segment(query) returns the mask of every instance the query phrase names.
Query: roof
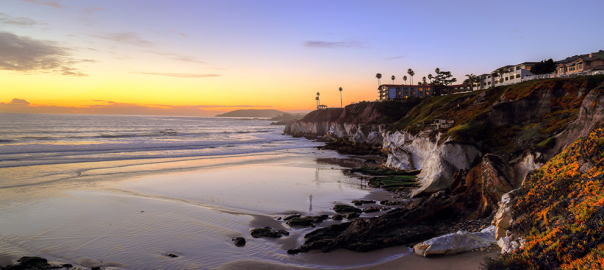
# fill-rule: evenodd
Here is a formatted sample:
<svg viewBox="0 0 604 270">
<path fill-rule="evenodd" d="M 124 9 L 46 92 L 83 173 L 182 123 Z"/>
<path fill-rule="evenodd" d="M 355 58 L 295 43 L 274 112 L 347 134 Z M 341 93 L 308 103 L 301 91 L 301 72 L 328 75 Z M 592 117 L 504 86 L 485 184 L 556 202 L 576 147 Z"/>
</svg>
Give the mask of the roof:
<svg viewBox="0 0 604 270">
<path fill-rule="evenodd" d="M 456 85 L 450 85 L 446 87 L 460 87 L 471 86 L 468 84 L 458 84 Z"/>
<path fill-rule="evenodd" d="M 383 86 L 390 87 L 422 87 L 431 86 L 430 84 L 424 85 L 405 85 L 389 84 L 383 84 L 379 87 Z"/>
</svg>

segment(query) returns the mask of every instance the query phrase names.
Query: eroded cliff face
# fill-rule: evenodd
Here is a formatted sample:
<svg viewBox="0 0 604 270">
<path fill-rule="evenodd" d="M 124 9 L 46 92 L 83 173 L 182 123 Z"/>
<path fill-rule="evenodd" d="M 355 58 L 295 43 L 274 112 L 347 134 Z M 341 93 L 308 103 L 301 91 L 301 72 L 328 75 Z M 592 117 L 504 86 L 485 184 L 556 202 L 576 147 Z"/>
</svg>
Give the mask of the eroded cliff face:
<svg viewBox="0 0 604 270">
<path fill-rule="evenodd" d="M 580 137 L 586 135 L 604 116 L 604 96 L 597 86 L 602 83 L 603 77 L 586 78 L 532 82 L 509 87 L 502 87 L 478 93 L 446 96 L 428 99 L 416 106 L 408 106 L 406 115 L 398 121 L 386 122 L 392 119 L 382 115 L 393 109 L 379 109 L 380 103 L 368 103 L 351 105 L 339 111 L 322 110 L 309 117 L 286 126 L 285 133 L 295 135 L 319 135 L 331 140 L 342 140 L 351 144 L 369 144 L 379 146 L 388 154 L 386 167 L 403 170 L 422 170 L 418 178 L 421 187 L 414 191 L 414 195 L 429 194 L 450 188 L 456 173 L 467 172 L 481 162 L 486 153 L 498 153 L 500 163 L 507 163 L 506 168 L 497 170 L 505 175 L 491 175 L 491 178 L 504 179 L 507 185 L 489 204 L 496 203 L 502 193 L 519 187 L 529 172 L 538 169 L 548 160 Z M 419 130 L 427 128 L 434 119 L 443 119 L 455 122 L 452 128 L 432 128 L 427 133 Z M 486 174 L 481 181 L 490 181 Z"/>
</svg>

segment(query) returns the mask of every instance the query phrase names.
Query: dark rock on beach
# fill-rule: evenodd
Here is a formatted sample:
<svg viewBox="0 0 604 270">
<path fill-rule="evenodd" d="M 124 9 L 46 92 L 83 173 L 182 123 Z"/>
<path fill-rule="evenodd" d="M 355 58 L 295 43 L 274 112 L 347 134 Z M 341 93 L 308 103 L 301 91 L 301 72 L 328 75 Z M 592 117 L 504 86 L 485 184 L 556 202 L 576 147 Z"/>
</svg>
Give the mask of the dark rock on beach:
<svg viewBox="0 0 604 270">
<path fill-rule="evenodd" d="M 246 241 L 245 238 L 241 237 L 239 237 L 232 239 L 232 240 L 237 247 L 243 247 L 246 245 Z"/>
<path fill-rule="evenodd" d="M 376 203 L 375 201 L 371 200 L 354 200 L 351 202 L 355 205 L 360 206 L 360 205 L 367 204 Z"/>
<path fill-rule="evenodd" d="M 289 220 L 293 218 L 298 218 L 302 216 L 299 214 L 291 214 L 286 216 L 282 219 L 285 221 Z"/>
<path fill-rule="evenodd" d="M 179 257 L 179 256 L 173 253 L 169 253 L 165 255 L 172 258 L 176 258 Z"/>
<path fill-rule="evenodd" d="M 346 205 L 335 205 L 333 208 L 334 211 L 338 213 L 351 213 L 355 212 L 359 213 L 363 211 L 362 210 L 358 208 L 352 206 Z"/>
<path fill-rule="evenodd" d="M 350 220 L 351 219 L 357 218 L 361 215 L 357 213 L 349 213 L 345 215 L 346 219 Z"/>
<path fill-rule="evenodd" d="M 364 209 L 363 208 L 363 212 L 368 213 L 372 212 L 376 212 L 380 211 L 380 208 L 378 207 L 368 207 Z"/>
<path fill-rule="evenodd" d="M 339 214 L 334 214 L 332 217 L 333 220 L 342 220 L 343 218 L 343 216 Z"/>
<path fill-rule="evenodd" d="M 0 270 L 38 270 L 61 269 L 69 269 L 73 267 L 71 264 L 64 264 L 59 266 L 57 265 L 52 265 L 48 263 L 47 259 L 39 257 L 30 257 L 26 256 L 17 260 L 18 264 L 9 265 L 2 267 L 0 265 Z"/>
<path fill-rule="evenodd" d="M 322 215 L 318 216 L 313 216 L 295 217 L 291 218 L 285 223 L 290 226 L 314 226 L 313 223 L 320 223 L 329 218 L 329 216 L 327 215 Z"/>
<path fill-rule="evenodd" d="M 289 234 L 290 233 L 284 230 L 280 230 L 276 231 L 269 227 L 265 227 L 263 228 L 253 228 L 249 230 L 249 232 L 254 238 L 267 237 L 276 238 L 280 238 L 283 236 L 288 236 Z"/>
</svg>

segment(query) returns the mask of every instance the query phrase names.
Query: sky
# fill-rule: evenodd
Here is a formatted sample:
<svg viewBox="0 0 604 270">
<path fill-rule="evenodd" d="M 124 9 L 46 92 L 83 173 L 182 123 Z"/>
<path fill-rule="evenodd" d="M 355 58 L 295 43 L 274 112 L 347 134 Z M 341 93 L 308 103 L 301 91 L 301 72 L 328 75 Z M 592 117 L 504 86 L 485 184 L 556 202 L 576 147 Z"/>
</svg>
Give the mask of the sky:
<svg viewBox="0 0 604 270">
<path fill-rule="evenodd" d="M 391 83 L 391 75 L 396 76 L 395 83 L 402 84 L 409 67 L 415 71 L 414 83 L 438 68 L 451 72 L 461 83 L 467 74 L 484 74 L 505 65 L 548 59 L 560 60 L 573 55 L 589 53 L 604 49 L 604 37 L 602 33 L 604 0 L 580 1 L 504 1 L 333 1 L 171 0 L 0 0 L 0 112 L 43 113 L 182 115 L 209 116 L 238 109 L 274 109 L 293 112 L 314 110 L 316 93 L 320 91 L 321 105 L 340 107 L 340 86 L 343 104 L 376 99 L 378 82 L 375 73 L 383 74 L 382 83 Z"/>
</svg>

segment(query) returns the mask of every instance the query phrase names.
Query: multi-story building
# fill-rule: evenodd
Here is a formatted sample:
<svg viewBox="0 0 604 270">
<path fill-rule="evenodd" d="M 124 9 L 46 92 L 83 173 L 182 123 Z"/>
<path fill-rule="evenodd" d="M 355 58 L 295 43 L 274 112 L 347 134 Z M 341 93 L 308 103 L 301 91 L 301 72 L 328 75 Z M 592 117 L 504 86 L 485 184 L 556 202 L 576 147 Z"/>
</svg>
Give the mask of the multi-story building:
<svg viewBox="0 0 604 270">
<path fill-rule="evenodd" d="M 526 62 L 515 65 L 507 65 L 503 67 L 504 73 L 499 75 L 499 69 L 497 69 L 493 72 L 497 72 L 498 76 L 492 76 L 493 73 L 489 74 L 485 74 L 481 75 L 481 82 L 478 88 L 479 90 L 484 89 L 491 87 L 507 85 L 515 84 L 532 77 L 533 75 L 530 71 L 531 67 L 538 62 Z"/>
<path fill-rule="evenodd" d="M 587 55 L 576 56 L 562 60 L 557 62 L 557 67 L 554 73 L 556 77 L 562 77 L 571 75 L 588 74 L 592 74 L 596 73 L 601 74 L 604 70 L 604 51 L 600 51 L 597 53 L 591 53 Z"/>
<path fill-rule="evenodd" d="M 385 84 L 378 87 L 379 99 L 382 100 L 401 99 L 405 99 L 410 97 L 414 97 L 425 98 L 434 95 L 434 87 L 431 85 L 401 85 L 389 84 Z"/>
</svg>

